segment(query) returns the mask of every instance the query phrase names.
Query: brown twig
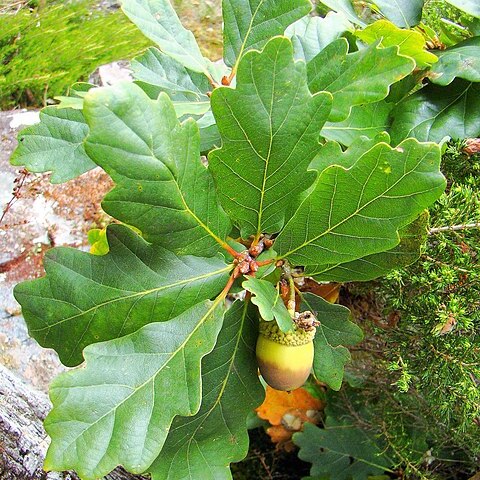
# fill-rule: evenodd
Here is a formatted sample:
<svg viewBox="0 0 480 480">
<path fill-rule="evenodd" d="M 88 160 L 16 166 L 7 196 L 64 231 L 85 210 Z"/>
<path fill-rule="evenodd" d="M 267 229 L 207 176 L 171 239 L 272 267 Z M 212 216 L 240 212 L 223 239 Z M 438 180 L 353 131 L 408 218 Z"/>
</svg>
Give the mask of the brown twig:
<svg viewBox="0 0 480 480">
<path fill-rule="evenodd" d="M 2 214 L 0 218 L 0 224 L 2 223 L 6 215 L 12 206 L 20 197 L 20 192 L 22 188 L 29 173 L 25 168 L 19 171 L 19 175 L 15 178 L 14 183 L 14 187 L 12 193 L 12 197 L 7 203 L 3 210 Z"/>
<path fill-rule="evenodd" d="M 464 224 L 449 226 L 431 228 L 428 233 L 431 235 L 437 233 L 441 232 L 454 231 L 459 231 L 474 228 L 480 228 L 480 222 L 475 222 L 473 223 Z"/>
</svg>

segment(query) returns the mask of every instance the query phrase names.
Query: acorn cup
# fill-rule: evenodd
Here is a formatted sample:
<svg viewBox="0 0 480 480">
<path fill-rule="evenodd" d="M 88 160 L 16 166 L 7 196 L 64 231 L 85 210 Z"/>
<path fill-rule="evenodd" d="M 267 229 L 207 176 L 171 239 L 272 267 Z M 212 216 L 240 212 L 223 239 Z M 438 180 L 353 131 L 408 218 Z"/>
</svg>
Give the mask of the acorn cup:
<svg viewBox="0 0 480 480">
<path fill-rule="evenodd" d="M 315 327 L 306 330 L 296 326 L 292 331 L 285 333 L 281 331 L 275 321 L 268 322 L 261 320 L 259 327 L 259 334 L 256 347 L 256 356 L 260 372 L 266 383 L 276 390 L 291 391 L 303 386 L 310 374 L 313 365 L 314 351 L 313 339 L 315 335 Z"/>
</svg>

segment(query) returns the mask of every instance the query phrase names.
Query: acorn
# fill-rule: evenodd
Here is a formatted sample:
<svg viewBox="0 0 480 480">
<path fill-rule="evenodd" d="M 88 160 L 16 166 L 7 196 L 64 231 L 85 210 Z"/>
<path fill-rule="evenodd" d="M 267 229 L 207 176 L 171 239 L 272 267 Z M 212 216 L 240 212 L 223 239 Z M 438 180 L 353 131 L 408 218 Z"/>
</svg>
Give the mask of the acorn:
<svg viewBox="0 0 480 480">
<path fill-rule="evenodd" d="M 305 329 L 296 325 L 292 330 L 286 333 L 282 332 L 275 321 L 267 322 L 261 319 L 259 327 L 259 334 L 256 347 L 256 356 L 260 372 L 266 383 L 276 390 L 291 391 L 301 387 L 309 377 L 313 365 L 314 351 L 313 341 L 316 328 Z"/>
</svg>

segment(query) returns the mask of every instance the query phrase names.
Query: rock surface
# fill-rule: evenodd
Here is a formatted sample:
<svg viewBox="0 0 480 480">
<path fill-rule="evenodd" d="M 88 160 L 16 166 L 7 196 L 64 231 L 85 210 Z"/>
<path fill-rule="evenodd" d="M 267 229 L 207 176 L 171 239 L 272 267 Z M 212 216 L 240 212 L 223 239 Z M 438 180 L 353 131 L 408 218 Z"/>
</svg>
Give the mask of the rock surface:
<svg viewBox="0 0 480 480">
<path fill-rule="evenodd" d="M 37 278 L 43 275 L 43 257 L 46 251 L 53 246 L 63 245 L 87 249 L 86 232 L 93 226 L 99 225 L 106 219 L 99 206 L 101 198 L 112 187 L 109 179 L 99 168 L 65 184 L 57 185 L 49 184 L 49 174 L 27 174 L 17 199 L 11 194 L 17 184 L 16 179 L 23 179 L 20 168 L 9 165 L 9 158 L 16 145 L 16 136 L 19 130 L 38 121 L 38 111 L 10 111 L 0 113 L 0 213 L 9 205 L 0 226 L 0 362 L 35 387 L 46 392 L 50 379 L 63 369 L 53 351 L 40 348 L 28 335 L 26 326 L 20 314 L 20 309 L 13 296 L 13 286 L 20 281 Z"/>
<path fill-rule="evenodd" d="M 101 226 L 107 218 L 100 208 L 100 201 L 112 185 L 107 175 L 98 168 L 74 180 L 62 185 L 50 185 L 48 174 L 21 174 L 22 169 L 9 165 L 9 158 L 16 145 L 16 133 L 26 125 L 38 121 L 38 111 L 10 111 L 0 113 L 0 218 L 0 284 L 0 478 L 4 480 L 57 479 L 78 479 L 73 474 L 46 473 L 40 468 L 49 442 L 42 426 L 42 419 L 50 407 L 46 392 L 51 379 L 64 369 L 54 351 L 41 348 L 33 339 L 29 338 L 26 325 L 20 314 L 20 308 L 13 296 L 13 287 L 20 281 L 37 278 L 43 275 L 43 256 L 50 247 L 62 245 L 87 249 L 87 231 L 92 227 Z M 115 479 L 136 478 L 116 470 L 106 478 Z M 17 195 L 12 194 L 14 188 L 22 183 Z"/>
</svg>

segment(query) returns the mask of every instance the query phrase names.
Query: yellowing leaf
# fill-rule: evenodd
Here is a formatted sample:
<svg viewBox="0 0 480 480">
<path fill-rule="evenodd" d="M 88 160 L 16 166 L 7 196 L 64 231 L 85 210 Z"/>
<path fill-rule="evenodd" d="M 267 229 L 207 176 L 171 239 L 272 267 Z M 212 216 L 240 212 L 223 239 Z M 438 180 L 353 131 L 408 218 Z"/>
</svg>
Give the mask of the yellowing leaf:
<svg viewBox="0 0 480 480">
<path fill-rule="evenodd" d="M 90 249 L 90 253 L 94 255 L 106 255 L 109 251 L 109 247 L 106 232 L 106 228 L 102 229 L 91 229 L 88 233 L 88 241 L 91 245 Z"/>
<path fill-rule="evenodd" d="M 417 67 L 422 68 L 430 66 L 438 60 L 437 56 L 426 50 L 426 40 L 422 34 L 413 30 L 407 30 L 399 28 L 388 20 L 378 20 L 364 29 L 356 32 L 355 35 L 366 43 L 371 44 L 380 41 L 379 46 L 384 47 L 398 46 L 400 54 L 408 56 L 415 60 Z"/>
</svg>

